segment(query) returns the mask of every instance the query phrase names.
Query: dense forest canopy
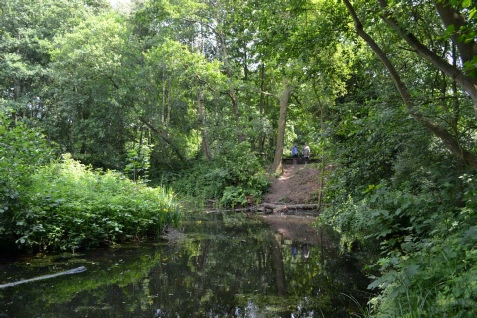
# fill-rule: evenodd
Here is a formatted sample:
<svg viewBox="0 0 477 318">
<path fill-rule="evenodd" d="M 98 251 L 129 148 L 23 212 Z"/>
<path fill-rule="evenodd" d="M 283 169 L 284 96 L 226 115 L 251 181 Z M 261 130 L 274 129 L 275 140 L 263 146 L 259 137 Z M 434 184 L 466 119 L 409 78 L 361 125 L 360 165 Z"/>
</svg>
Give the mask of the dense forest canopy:
<svg viewBox="0 0 477 318">
<path fill-rule="evenodd" d="M 469 317 L 475 314 L 477 291 L 475 276 L 477 224 L 474 177 L 477 166 L 476 128 L 477 104 L 477 2 L 472 0 L 440 0 L 426 1 L 390 0 L 363 1 L 335 0 L 133 0 L 114 7 L 106 0 L 4 0 L 0 5 L 0 135 L 0 234 L 18 244 L 28 241 L 29 221 L 38 219 L 27 203 L 20 200 L 38 189 L 38 182 L 48 182 L 62 154 L 64 164 L 80 164 L 104 171 L 119 171 L 138 184 L 167 185 L 186 198 L 235 207 L 259 200 L 269 184 L 267 172 L 280 173 L 282 156 L 288 156 L 293 142 L 310 144 L 312 155 L 334 168 L 327 177 L 321 222 L 331 225 L 342 233 L 343 245 L 351 248 L 357 244 L 380 244 L 382 256 L 377 265 L 382 275 L 372 284 L 382 292 L 372 301 L 374 316 L 450 316 Z M 117 231 L 119 222 L 108 226 Z"/>
</svg>

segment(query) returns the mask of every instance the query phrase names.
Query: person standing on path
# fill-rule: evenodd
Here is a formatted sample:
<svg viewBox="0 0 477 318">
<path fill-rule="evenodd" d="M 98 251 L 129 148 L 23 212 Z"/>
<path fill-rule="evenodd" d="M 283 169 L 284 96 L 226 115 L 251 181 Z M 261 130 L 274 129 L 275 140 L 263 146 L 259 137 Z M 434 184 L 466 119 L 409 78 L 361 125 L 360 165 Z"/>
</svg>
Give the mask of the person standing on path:
<svg viewBox="0 0 477 318">
<path fill-rule="evenodd" d="M 296 164 L 298 156 L 298 148 L 296 143 L 294 143 L 293 147 L 292 145 L 292 150 L 293 164 Z"/>
<path fill-rule="evenodd" d="M 307 143 L 305 142 L 303 145 L 302 150 L 302 154 L 305 161 L 305 163 L 307 163 L 309 159 L 310 155 L 310 149 Z"/>
</svg>

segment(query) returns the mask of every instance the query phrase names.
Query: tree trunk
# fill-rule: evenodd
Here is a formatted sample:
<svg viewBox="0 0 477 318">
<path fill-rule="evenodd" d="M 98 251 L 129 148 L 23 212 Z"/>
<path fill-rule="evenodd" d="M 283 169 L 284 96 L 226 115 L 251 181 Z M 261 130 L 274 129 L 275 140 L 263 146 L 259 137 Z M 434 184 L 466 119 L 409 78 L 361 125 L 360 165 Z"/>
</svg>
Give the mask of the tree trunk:
<svg viewBox="0 0 477 318">
<path fill-rule="evenodd" d="M 265 68 L 264 64 L 261 64 L 260 69 L 260 92 L 259 107 L 259 111 L 260 119 L 262 119 L 264 113 L 265 95 L 263 92 L 265 91 Z M 259 136 L 258 146 L 258 150 L 260 153 L 264 153 L 264 147 L 266 136 L 264 132 L 262 131 Z"/>
<path fill-rule="evenodd" d="M 282 94 L 280 100 L 280 111 L 278 124 L 277 139 L 275 151 L 274 161 L 272 167 L 272 171 L 276 173 L 282 173 L 283 168 L 282 167 L 282 159 L 284 146 L 284 142 L 286 123 L 286 119 L 287 111 L 289 100 L 292 90 L 291 86 L 290 86 L 285 78 L 283 80 L 283 89 Z"/>
<path fill-rule="evenodd" d="M 392 63 L 376 42 L 364 31 L 363 26 L 349 0 L 343 0 L 345 5 L 353 19 L 356 31 L 365 41 L 375 53 L 387 69 L 403 101 L 407 107 L 412 117 L 419 122 L 440 139 L 449 151 L 458 158 L 462 160 L 469 166 L 473 168 L 477 168 L 477 157 L 472 153 L 462 148 L 458 139 L 444 128 L 436 124 L 416 111 L 414 103 L 405 83 L 401 79 L 399 74 Z M 416 50 L 421 49 L 420 54 L 424 54 L 434 62 L 433 64 L 447 74 L 439 65 L 445 67 L 448 71 L 451 67 L 456 76 L 458 72 L 461 78 L 467 78 L 467 84 L 469 80 L 462 72 L 445 61 L 441 63 L 439 62 L 440 58 L 420 43 L 416 43 L 417 39 L 413 37 L 411 33 L 406 33 L 405 38 L 408 42 L 412 42 L 414 46 L 410 43 Z M 382 18 L 393 25 L 395 22 L 389 14 Z M 385 0 L 377 0 L 381 5 L 385 4 Z M 474 103 L 477 104 L 477 89 L 476 92 Z M 458 84 L 460 82 L 454 77 L 453 77 Z"/>
<path fill-rule="evenodd" d="M 231 100 L 233 113 L 236 123 L 237 135 L 238 142 L 241 142 L 245 140 L 245 136 L 243 135 L 241 126 L 240 121 L 240 115 L 237 98 L 235 92 L 236 91 L 231 90 L 226 94 L 228 94 Z"/>
<path fill-rule="evenodd" d="M 473 78 L 465 75 L 465 73 L 458 68 L 449 63 L 445 59 L 440 57 L 419 41 L 416 36 L 409 31 L 403 28 L 388 10 L 388 4 L 386 0 L 377 0 L 384 12 L 381 16 L 388 26 L 397 32 L 401 38 L 405 40 L 419 55 L 440 70 L 445 74 L 450 77 L 465 91 L 469 94 L 473 102 L 474 110 L 477 115 L 477 78 Z M 459 25 L 462 21 L 456 18 L 458 13 L 447 5 L 440 3 L 436 7 L 440 13 L 445 15 L 450 14 L 455 17 L 446 17 L 443 21 L 444 24 L 449 23 L 456 23 Z M 477 47 L 475 48 L 469 44 L 465 45 L 461 43 L 461 41 L 454 42 L 457 46 L 463 61 L 469 59 L 468 54 L 477 53 Z M 350 2 L 345 0 L 345 4 Z"/>
<path fill-rule="evenodd" d="M 460 39 L 461 34 L 459 30 L 463 27 L 465 27 L 467 22 L 465 20 L 459 13 L 451 7 L 448 0 L 442 0 L 440 1 L 435 1 L 435 7 L 445 27 L 447 28 L 452 25 L 453 25 L 456 31 L 452 33 L 451 37 L 453 41 L 457 47 L 460 53 L 462 63 L 470 62 L 474 57 L 477 53 L 477 41 L 465 41 L 464 39 Z"/>
<path fill-rule="evenodd" d="M 203 92 L 202 91 L 199 93 L 198 102 L 198 110 L 201 123 L 201 128 L 202 144 L 204 155 L 204 157 L 208 162 L 211 158 L 211 154 L 206 127 L 207 127 L 206 122 L 205 109 Z"/>
<path fill-rule="evenodd" d="M 168 144 L 181 161 L 185 161 L 184 157 L 180 151 L 169 138 L 168 139 L 167 132 L 162 128 L 153 126 L 145 117 L 141 116 L 140 115 L 139 119 L 142 123 L 146 125 L 151 131 L 160 137 L 164 142 Z"/>
</svg>

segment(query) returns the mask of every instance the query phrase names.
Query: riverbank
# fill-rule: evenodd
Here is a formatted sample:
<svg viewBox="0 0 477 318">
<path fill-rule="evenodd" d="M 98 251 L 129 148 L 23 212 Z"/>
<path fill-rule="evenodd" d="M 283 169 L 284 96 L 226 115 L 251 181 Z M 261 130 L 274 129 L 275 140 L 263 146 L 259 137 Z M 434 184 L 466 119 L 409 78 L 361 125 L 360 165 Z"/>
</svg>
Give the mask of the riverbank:
<svg viewBox="0 0 477 318">
<path fill-rule="evenodd" d="M 262 202 L 277 204 L 311 204 L 316 203 L 318 194 L 320 190 L 320 172 L 316 165 L 311 164 L 305 165 L 284 165 L 282 174 L 273 181 L 268 192 L 263 196 Z M 259 217 L 276 232 L 280 233 L 286 239 L 305 243 L 316 244 L 320 243 L 321 239 L 320 235 L 314 225 L 319 212 L 312 211 L 305 214 L 296 215 L 285 213 L 280 213 L 264 214 Z"/>
</svg>

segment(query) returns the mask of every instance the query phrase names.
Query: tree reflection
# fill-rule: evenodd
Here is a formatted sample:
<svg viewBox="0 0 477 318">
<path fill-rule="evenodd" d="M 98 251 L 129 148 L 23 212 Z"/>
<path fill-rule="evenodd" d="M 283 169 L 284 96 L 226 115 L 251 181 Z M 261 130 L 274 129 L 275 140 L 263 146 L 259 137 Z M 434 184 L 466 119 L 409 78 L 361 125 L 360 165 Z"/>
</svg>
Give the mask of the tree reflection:
<svg viewBox="0 0 477 318">
<path fill-rule="evenodd" d="M 319 246 L 297 241 L 286 241 L 279 233 L 273 233 L 259 222 L 248 219 L 243 214 L 224 214 L 208 215 L 196 214 L 185 225 L 185 239 L 179 243 L 130 246 L 118 249 L 92 253 L 63 261 L 58 267 L 74 262 L 86 266 L 88 270 L 80 276 L 55 279 L 42 284 L 15 287 L 1 292 L 0 307 L 6 309 L 5 314 L 15 312 L 18 317 L 38 316 L 101 317 L 246 317 L 290 316 L 299 317 L 349 317 L 350 312 L 356 311 L 355 304 L 346 295 L 356 298 L 362 303 L 366 301 L 362 293 L 369 281 L 360 272 L 357 260 L 351 255 L 341 255 L 337 246 L 328 239 Z M 29 304 L 28 308 L 23 305 L 26 300 Z"/>
</svg>

